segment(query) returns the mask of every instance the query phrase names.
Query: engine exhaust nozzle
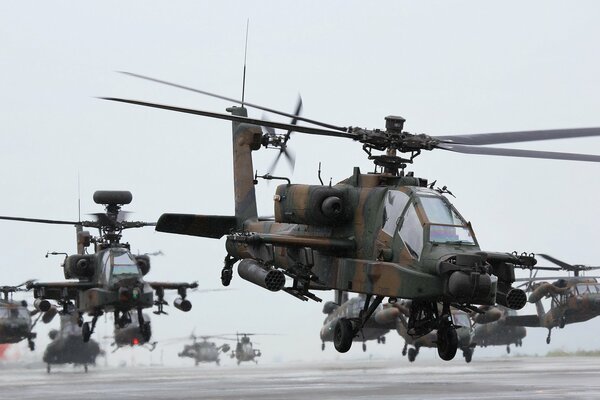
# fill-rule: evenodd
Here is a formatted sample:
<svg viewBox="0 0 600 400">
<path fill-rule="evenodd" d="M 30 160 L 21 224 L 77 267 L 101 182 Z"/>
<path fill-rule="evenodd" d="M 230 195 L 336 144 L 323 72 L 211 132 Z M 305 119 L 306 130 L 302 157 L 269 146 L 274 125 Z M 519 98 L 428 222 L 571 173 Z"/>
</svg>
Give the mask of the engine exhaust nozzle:
<svg viewBox="0 0 600 400">
<path fill-rule="evenodd" d="M 184 312 L 187 312 L 191 310 L 192 306 L 191 302 L 188 300 L 179 297 L 175 299 L 173 303 L 174 307 Z"/>
<path fill-rule="evenodd" d="M 50 310 L 51 308 L 51 304 L 48 300 L 42 299 L 35 299 L 34 302 L 34 306 L 38 311 L 42 312 L 46 312 Z"/>
</svg>

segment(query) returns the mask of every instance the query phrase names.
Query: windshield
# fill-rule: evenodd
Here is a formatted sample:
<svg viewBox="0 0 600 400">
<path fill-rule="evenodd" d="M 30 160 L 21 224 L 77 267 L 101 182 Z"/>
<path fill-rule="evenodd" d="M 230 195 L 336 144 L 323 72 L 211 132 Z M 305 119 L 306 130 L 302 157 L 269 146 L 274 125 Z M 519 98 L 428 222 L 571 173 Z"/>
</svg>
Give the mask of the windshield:
<svg viewBox="0 0 600 400">
<path fill-rule="evenodd" d="M 475 245 L 475 241 L 470 230 L 466 227 L 462 226 L 433 225 L 430 226 L 430 242 L 437 243 L 453 243 L 460 244 Z"/>
<path fill-rule="evenodd" d="M 471 231 L 466 225 L 465 221 L 456 213 L 452 207 L 441 198 L 429 196 L 420 196 L 420 201 L 424 211 L 430 224 L 429 241 L 435 243 L 451 243 L 471 245 L 476 245 L 475 240 Z"/>
<path fill-rule="evenodd" d="M 578 284 L 576 287 L 579 294 L 594 293 L 598 293 L 598 286 L 594 285 L 582 284 Z"/>
<path fill-rule="evenodd" d="M 467 314 L 463 313 L 455 313 L 451 316 L 453 317 L 454 324 L 459 326 L 466 327 L 471 327 L 470 320 Z"/>
<path fill-rule="evenodd" d="M 113 266 L 112 273 L 113 276 L 128 275 L 139 275 L 140 272 L 135 260 L 130 253 L 126 252 L 120 253 L 111 253 Z"/>
<path fill-rule="evenodd" d="M 384 212 L 384 221 L 382 230 L 390 236 L 394 237 L 394 233 L 398 224 L 398 220 L 401 214 L 409 200 L 409 196 L 403 192 L 395 190 L 389 190 L 386 197 Z"/>
<path fill-rule="evenodd" d="M 465 223 L 455 211 L 445 202 L 440 197 L 421 196 L 420 200 L 429 222 L 433 224 L 456 225 L 465 225 Z"/>
<path fill-rule="evenodd" d="M 411 204 L 405 214 L 403 220 L 399 233 L 402 240 L 413 257 L 419 259 L 423 246 L 423 228 L 415 209 L 414 205 Z"/>
</svg>

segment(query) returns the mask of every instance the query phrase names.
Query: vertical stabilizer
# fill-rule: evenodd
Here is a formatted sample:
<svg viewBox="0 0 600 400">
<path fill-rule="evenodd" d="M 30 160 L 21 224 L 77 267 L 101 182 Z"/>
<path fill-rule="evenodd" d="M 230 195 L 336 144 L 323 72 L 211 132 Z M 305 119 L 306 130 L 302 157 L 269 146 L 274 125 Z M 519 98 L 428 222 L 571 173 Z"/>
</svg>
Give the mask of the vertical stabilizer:
<svg viewBox="0 0 600 400">
<path fill-rule="evenodd" d="M 254 171 L 251 151 L 260 149 L 262 134 L 260 127 L 252 125 L 232 122 L 233 144 L 233 165 L 234 181 L 235 215 L 239 229 L 243 226 L 244 221 L 257 219 L 257 208 L 254 184 Z M 226 110 L 234 115 L 247 117 L 247 110 L 242 107 L 231 107 Z"/>
</svg>

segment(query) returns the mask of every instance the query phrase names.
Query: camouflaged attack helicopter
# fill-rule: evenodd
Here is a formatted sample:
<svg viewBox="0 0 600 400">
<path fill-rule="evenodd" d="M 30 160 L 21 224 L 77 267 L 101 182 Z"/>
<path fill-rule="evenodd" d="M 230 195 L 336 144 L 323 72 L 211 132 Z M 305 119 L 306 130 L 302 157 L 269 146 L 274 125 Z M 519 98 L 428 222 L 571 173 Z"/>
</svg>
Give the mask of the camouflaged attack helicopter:
<svg viewBox="0 0 600 400">
<path fill-rule="evenodd" d="M 29 282 L 27 288 L 32 290 L 36 300 L 34 304 L 38 311 L 47 312 L 52 306 L 49 300 L 57 301 L 62 315 L 74 312 L 79 316 L 77 320 L 80 325 L 84 343 L 89 341 L 99 317 L 106 312 L 113 312 L 115 324 L 121 329 L 132 322 L 131 312 L 136 312 L 140 333 L 147 343 L 151 337 L 150 321 L 145 320 L 141 310 L 157 306 L 156 314 L 166 314 L 163 309 L 167 304 L 164 298 L 165 290 L 176 290 L 179 295 L 172 304 L 179 310 L 188 312 L 192 306 L 190 301 L 186 299 L 187 290 L 197 288 L 197 283 L 172 282 L 147 282 L 142 278 L 150 271 L 150 259 L 148 255 L 132 255 L 129 243 L 121 243 L 121 234 L 124 229 L 154 226 L 155 223 L 123 220 L 125 213 L 121 211 L 121 206 L 131 203 L 132 195 L 129 191 L 95 191 L 93 198 L 96 204 L 106 205 L 106 213 L 95 213 L 96 221 L 66 221 L 0 216 L 1 220 L 7 220 L 66 225 L 74 225 L 77 231 L 77 254 L 55 253 L 50 254 L 64 254 L 66 258 L 62 265 L 66 282 Z M 88 231 L 83 231 L 83 227 L 90 227 L 99 229 L 99 237 L 94 237 Z M 91 322 L 83 322 L 85 312 L 92 317 Z M 94 253 L 88 255 L 87 248 L 94 243 Z M 71 310 L 74 302 L 75 311 Z"/>
<path fill-rule="evenodd" d="M 414 362 L 422 347 L 431 348 L 437 348 L 437 332 L 434 330 L 424 335 L 418 336 L 409 334 L 408 322 L 408 318 L 410 314 L 410 301 L 401 301 L 394 305 L 401 311 L 397 319 L 396 330 L 399 335 L 404 339 L 405 343 L 402 351 L 402 355 L 406 355 L 410 363 Z M 469 316 L 465 311 L 453 308 L 450 311 L 453 325 L 456 329 L 457 337 L 457 346 L 462 352 L 463 357 L 467 363 L 471 363 L 475 345 L 473 341 L 473 331 L 472 322 Z"/>
<path fill-rule="evenodd" d="M 506 352 L 510 354 L 512 344 L 518 347 L 522 347 L 522 341 L 526 335 L 526 327 L 511 324 L 511 318 L 517 316 L 517 311 L 500 306 L 483 306 L 479 308 L 480 312 L 471 314 L 474 329 L 472 341 L 479 347 L 496 346 L 506 346 Z"/>
<path fill-rule="evenodd" d="M 347 292 L 336 291 L 336 296 L 342 296 L 334 301 L 329 301 L 324 304 L 323 311 L 327 316 L 320 331 L 320 336 L 322 343 L 321 349 L 325 351 L 325 342 L 330 342 L 334 341 L 334 337 L 335 327 L 339 319 L 346 318 L 358 319 L 364 307 L 364 303 L 366 299 L 364 295 L 360 295 L 349 299 Z M 386 340 L 385 336 L 390 330 L 394 329 L 400 312 L 397 308 L 390 304 L 385 304 L 378 307 L 373 313 L 372 317 L 366 322 L 364 326 L 353 339 L 356 342 L 362 342 L 362 346 L 363 352 L 367 350 L 366 341 L 375 340 L 379 343 L 385 344 Z"/>
<path fill-rule="evenodd" d="M 35 342 L 36 334 L 33 330 L 35 326 L 40 319 L 45 323 L 50 323 L 58 311 L 53 307 L 45 312 L 41 313 L 36 309 L 29 311 L 26 300 L 17 301 L 12 298 L 13 293 L 28 291 L 22 287 L 33 281 L 28 281 L 16 286 L 0 286 L 0 292 L 3 296 L 0 300 L 0 344 L 10 344 L 17 343 L 23 340 L 27 340 L 29 348 L 32 352 L 35 348 Z M 37 315 L 37 318 L 33 321 L 31 317 Z"/>
<path fill-rule="evenodd" d="M 358 318 L 340 319 L 335 326 L 334 345 L 341 353 L 349 350 L 355 337 L 386 297 L 393 303 L 399 298 L 411 300 L 408 334 L 417 337 L 436 330 L 439 356 L 446 360 L 453 359 L 458 347 L 456 328 L 451 316 L 450 306 L 472 312 L 476 305 L 502 305 L 512 309 L 521 309 L 527 301 L 524 291 L 512 287 L 515 267 L 533 268 L 537 260 L 532 256 L 481 250 L 472 228 L 444 195 L 445 189 L 436 190 L 427 180 L 404 171 L 422 151 L 441 150 L 470 154 L 600 162 L 600 156 L 489 147 L 485 145 L 600 135 L 600 128 L 570 129 L 445 136 L 412 134 L 404 130 L 404 118 L 392 116 L 386 117 L 386 128 L 374 130 L 333 125 L 184 86 L 134 74 L 130 75 L 215 97 L 243 105 L 226 109 L 232 114 L 219 113 L 119 98 L 102 99 L 232 121 L 235 214 L 230 216 L 182 214 L 163 214 L 157 223 L 156 231 L 213 238 L 227 237 L 225 265 L 220 276 L 224 285 L 229 285 L 233 267 L 239 260 L 238 272 L 241 277 L 271 291 L 282 290 L 302 300 L 320 300 L 311 290 L 340 290 L 366 294 L 363 311 Z M 288 160 L 292 159 L 287 148 L 291 132 L 348 139 L 359 143 L 375 165 L 374 173 L 364 174 L 356 167 L 351 176 L 335 185 L 285 184 L 278 186 L 274 198 L 275 218 L 270 220 L 258 219 L 254 186 L 257 182 L 251 154 L 263 147 L 275 149 Z M 246 106 L 292 118 L 292 123 L 282 123 L 247 117 Z M 286 130 L 288 133 L 263 132 L 262 127 Z M 286 276 L 292 279 L 292 285 L 285 288 Z M 296 125 L 300 121 L 311 123 L 312 127 Z M 263 179 L 278 179 L 269 173 Z"/>
<path fill-rule="evenodd" d="M 529 327 L 542 327 L 548 329 L 546 343 L 550 344 L 552 328 L 563 328 L 568 324 L 587 321 L 600 315 L 600 284 L 597 277 L 580 276 L 580 272 L 596 270 L 600 268 L 578 264 L 572 265 L 545 254 L 540 254 L 540 256 L 557 265 L 562 269 L 573 273 L 572 277 L 534 277 L 518 280 L 526 280 L 527 289 L 530 293 L 528 301 L 536 305 L 537 315 L 518 315 L 507 317 L 507 323 L 518 326 Z M 550 309 L 546 312 L 542 301 L 546 298 L 551 300 Z M 546 280 L 555 280 L 552 284 Z"/>
<path fill-rule="evenodd" d="M 207 340 L 215 338 L 223 340 L 231 340 L 231 339 L 222 337 L 218 335 L 207 335 L 197 336 L 193 333 L 189 336 L 193 343 L 189 344 L 185 344 L 183 350 L 178 355 L 179 357 L 186 358 L 193 358 L 197 367 L 200 363 L 208 363 L 213 362 L 220 366 L 220 353 L 227 353 L 230 349 L 230 345 L 226 343 L 219 346 L 214 342 Z M 203 339 L 200 341 L 197 339 Z"/>
</svg>

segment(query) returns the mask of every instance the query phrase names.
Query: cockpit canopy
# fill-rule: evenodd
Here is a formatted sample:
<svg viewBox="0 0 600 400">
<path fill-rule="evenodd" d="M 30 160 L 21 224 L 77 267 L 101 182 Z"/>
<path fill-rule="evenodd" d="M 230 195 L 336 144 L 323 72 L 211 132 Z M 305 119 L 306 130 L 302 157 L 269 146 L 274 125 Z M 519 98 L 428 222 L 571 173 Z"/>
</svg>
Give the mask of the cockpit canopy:
<svg viewBox="0 0 600 400">
<path fill-rule="evenodd" d="M 28 320 L 30 317 L 29 311 L 24 307 L 12 307 L 0 306 L 0 319 L 13 319 Z"/>
<path fill-rule="evenodd" d="M 475 237 L 470 227 L 449 202 L 436 191 L 424 188 L 412 189 L 409 193 L 399 190 L 389 190 L 385 202 L 383 231 L 393 238 L 397 231 L 407 249 L 413 257 L 418 259 L 425 243 L 462 245 L 473 246 L 477 245 Z"/>
<path fill-rule="evenodd" d="M 111 283 L 123 279 L 130 278 L 141 277 L 142 275 L 135 258 L 128 250 L 120 248 L 106 250 L 102 260 L 104 276 L 107 283 Z"/>
</svg>

